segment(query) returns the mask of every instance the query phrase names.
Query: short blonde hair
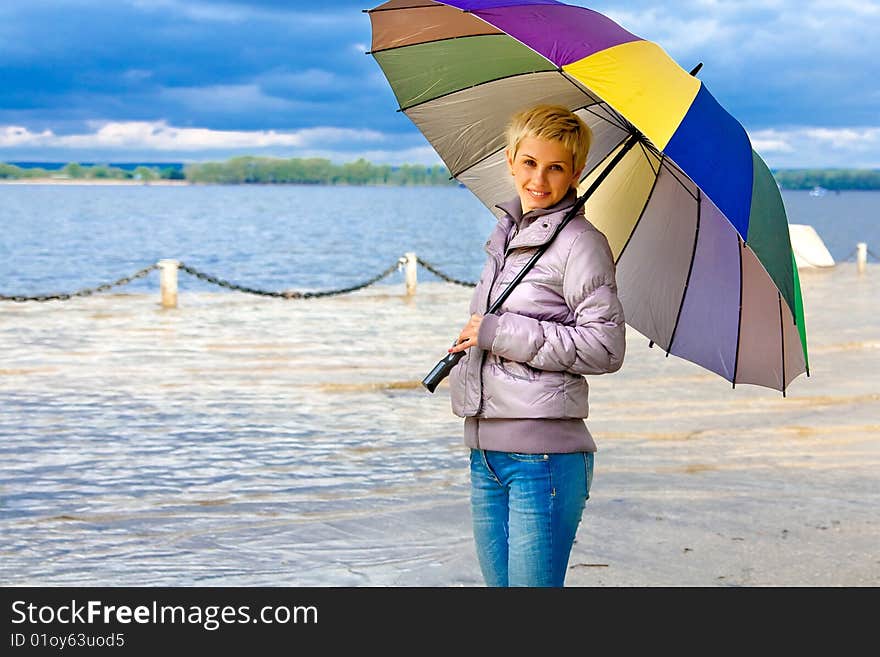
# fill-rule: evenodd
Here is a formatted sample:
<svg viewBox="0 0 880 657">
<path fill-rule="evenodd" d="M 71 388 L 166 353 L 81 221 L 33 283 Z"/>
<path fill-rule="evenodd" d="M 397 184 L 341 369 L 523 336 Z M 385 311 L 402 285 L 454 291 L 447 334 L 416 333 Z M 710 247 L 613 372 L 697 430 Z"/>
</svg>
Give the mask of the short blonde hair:
<svg viewBox="0 0 880 657">
<path fill-rule="evenodd" d="M 508 148 L 514 158 L 523 139 L 528 137 L 561 142 L 572 155 L 574 173 L 581 171 L 585 165 L 592 141 L 592 131 L 582 119 L 564 106 L 543 104 L 518 112 L 512 116 L 507 128 L 507 140 Z"/>
</svg>

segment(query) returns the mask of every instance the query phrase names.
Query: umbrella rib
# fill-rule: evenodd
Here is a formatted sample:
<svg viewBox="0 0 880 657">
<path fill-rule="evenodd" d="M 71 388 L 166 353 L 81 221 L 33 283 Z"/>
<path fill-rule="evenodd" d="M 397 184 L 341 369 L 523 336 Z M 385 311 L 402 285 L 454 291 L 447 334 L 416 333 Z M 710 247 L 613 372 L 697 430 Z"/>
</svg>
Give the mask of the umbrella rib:
<svg viewBox="0 0 880 657">
<path fill-rule="evenodd" d="M 640 140 L 640 144 L 647 160 L 651 163 L 651 158 L 647 155 L 650 153 L 660 160 L 659 166 L 654 175 L 659 175 L 659 168 L 665 168 L 666 170 L 670 172 L 682 188 L 696 201 L 700 201 L 699 196 L 695 195 L 682 180 L 678 169 L 669 163 L 669 158 L 648 141 L 644 140 Z M 652 169 L 654 168 L 652 163 Z"/>
<path fill-rule="evenodd" d="M 695 230 L 691 257 L 688 271 L 678 311 L 668 347 L 666 353 L 667 358 L 671 351 L 680 321 L 685 299 L 687 294 L 693 270 L 701 223 L 701 214 L 702 204 L 700 200 L 698 191 L 697 206 L 697 212 Z"/>
<path fill-rule="evenodd" d="M 596 117 L 607 122 L 624 131 L 628 134 L 631 134 L 635 132 L 632 126 L 626 124 L 622 121 L 615 121 L 592 110 L 592 108 L 596 106 L 602 106 L 607 107 L 604 101 L 598 101 L 590 105 L 581 108 Z M 618 119 L 620 118 L 609 106 L 609 111 L 614 119 Z"/>
<path fill-rule="evenodd" d="M 450 177 L 450 179 L 457 179 L 462 174 L 502 151 L 506 148 L 506 144 L 492 151 L 469 164 L 457 172 L 453 173 Z"/>
<path fill-rule="evenodd" d="M 409 6 L 387 7 L 384 8 L 378 7 L 371 9 L 366 9 L 362 10 L 362 13 L 372 14 L 373 13 L 391 11 L 397 11 L 413 9 L 438 8 L 443 8 L 447 5 L 439 4 L 435 4 L 433 5 L 415 5 Z"/>
<path fill-rule="evenodd" d="M 637 230 L 639 225 L 643 218 L 656 189 L 659 179 L 659 175 L 654 177 L 654 180 L 651 189 L 640 212 L 639 216 L 632 229 L 615 262 L 619 263 L 634 235 Z"/>
<path fill-rule="evenodd" d="M 662 157 L 656 169 L 654 168 L 654 164 L 649 156 L 649 149 L 646 148 L 644 142 L 640 141 L 640 146 L 644 154 L 646 159 L 651 167 L 655 175 L 655 178 L 659 176 L 660 170 L 662 167 Z"/>
<path fill-rule="evenodd" d="M 737 240 L 740 246 L 739 253 L 739 272 L 740 276 L 739 295 L 738 326 L 737 324 L 737 340 L 734 367 L 734 372 L 732 382 L 733 387 L 735 390 L 736 379 L 738 372 L 740 344 L 742 329 L 743 290 L 743 262 L 742 253 L 745 248 L 745 244 L 737 232 Z"/>
<path fill-rule="evenodd" d="M 643 140 L 644 147 L 649 150 L 657 156 L 659 157 L 662 151 L 658 148 L 645 136 Z"/>
<path fill-rule="evenodd" d="M 662 165 L 676 180 L 685 191 L 693 198 L 698 201 L 701 200 L 697 194 L 696 196 L 682 180 L 678 168 L 668 163 L 668 158 L 664 157 L 662 161 Z M 698 193 L 699 195 L 699 188 L 697 185 Z"/>
<path fill-rule="evenodd" d="M 626 135 L 624 139 L 619 142 L 614 147 L 610 149 L 606 155 L 589 170 L 584 169 L 583 175 L 579 178 L 578 184 L 582 183 L 587 178 L 595 171 L 612 157 L 613 154 L 624 145 L 627 140 L 631 135 Z"/>
</svg>

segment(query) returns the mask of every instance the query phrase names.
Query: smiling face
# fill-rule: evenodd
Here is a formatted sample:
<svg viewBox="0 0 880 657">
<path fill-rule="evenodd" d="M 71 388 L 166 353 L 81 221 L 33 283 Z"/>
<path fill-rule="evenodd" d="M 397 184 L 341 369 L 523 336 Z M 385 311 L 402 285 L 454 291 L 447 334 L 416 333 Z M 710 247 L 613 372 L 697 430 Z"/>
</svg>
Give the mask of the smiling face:
<svg viewBox="0 0 880 657">
<path fill-rule="evenodd" d="M 534 137 L 525 137 L 520 142 L 515 155 L 508 148 L 507 159 L 523 209 L 523 213 L 540 208 L 548 208 L 559 202 L 571 188 L 576 186 L 580 171 L 574 171 L 573 155 L 560 141 L 543 139 Z"/>
</svg>

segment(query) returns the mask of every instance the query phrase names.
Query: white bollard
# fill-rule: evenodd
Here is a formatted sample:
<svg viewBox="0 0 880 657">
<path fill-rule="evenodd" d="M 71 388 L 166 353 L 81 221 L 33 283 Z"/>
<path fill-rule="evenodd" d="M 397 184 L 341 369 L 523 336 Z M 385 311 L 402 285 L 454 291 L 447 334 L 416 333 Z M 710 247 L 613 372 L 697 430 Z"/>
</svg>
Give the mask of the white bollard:
<svg viewBox="0 0 880 657">
<path fill-rule="evenodd" d="M 160 279 L 161 303 L 164 308 L 176 308 L 178 304 L 178 273 L 179 261 L 168 259 L 164 259 L 157 262 L 160 269 Z"/>
<path fill-rule="evenodd" d="M 417 255 L 413 252 L 409 252 L 405 254 L 406 262 L 405 272 L 406 280 L 406 292 L 408 296 L 412 296 L 416 294 L 417 280 Z"/>
<path fill-rule="evenodd" d="M 867 257 L 867 244 L 863 242 L 857 244 L 857 255 L 856 259 L 857 263 L 857 270 L 860 274 L 864 273 L 866 269 Z"/>
</svg>

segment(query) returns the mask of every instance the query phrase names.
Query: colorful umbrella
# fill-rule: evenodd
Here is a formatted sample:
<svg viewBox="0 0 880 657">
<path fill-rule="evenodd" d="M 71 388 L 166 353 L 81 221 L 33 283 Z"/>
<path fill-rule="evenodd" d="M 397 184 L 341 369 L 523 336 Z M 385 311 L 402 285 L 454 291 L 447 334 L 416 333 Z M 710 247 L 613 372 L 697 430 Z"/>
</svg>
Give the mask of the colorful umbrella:
<svg viewBox="0 0 880 657">
<path fill-rule="evenodd" d="M 755 384 L 783 391 L 794 378 L 808 370 L 802 298 L 781 194 L 767 166 L 752 148 L 745 130 L 715 99 L 700 80 L 683 69 L 656 44 L 633 35 L 600 13 L 551 0 L 391 0 L 369 11 L 373 33 L 371 53 L 382 68 L 402 110 L 427 138 L 454 176 L 495 213 L 495 204 L 517 196 L 504 159 L 506 122 L 514 112 L 539 103 L 565 105 L 590 124 L 594 137 L 580 192 L 602 177 L 585 204 L 586 217 L 607 236 L 616 260 L 619 292 L 628 324 L 667 352 L 696 363 L 736 384 Z"/>
</svg>

